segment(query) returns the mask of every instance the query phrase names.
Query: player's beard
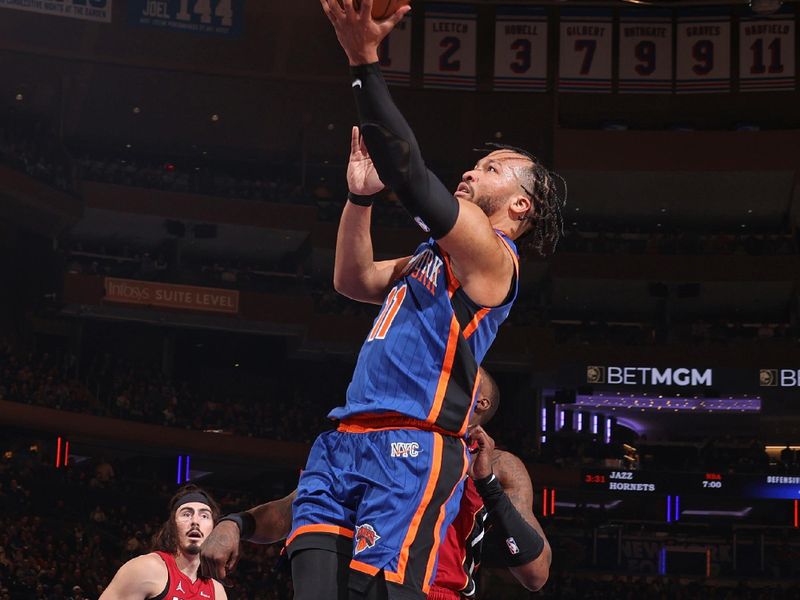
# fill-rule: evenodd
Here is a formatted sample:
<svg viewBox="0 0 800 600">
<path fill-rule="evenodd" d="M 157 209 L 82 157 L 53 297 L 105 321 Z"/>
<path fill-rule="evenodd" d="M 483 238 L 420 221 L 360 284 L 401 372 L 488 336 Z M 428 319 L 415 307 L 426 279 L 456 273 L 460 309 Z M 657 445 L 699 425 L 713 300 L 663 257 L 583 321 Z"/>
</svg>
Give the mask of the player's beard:
<svg viewBox="0 0 800 600">
<path fill-rule="evenodd" d="M 184 552 L 189 555 L 196 555 L 200 553 L 201 549 L 201 541 L 189 539 L 187 543 L 184 548 Z"/>
<path fill-rule="evenodd" d="M 473 202 L 488 216 L 490 216 L 496 212 L 502 203 L 502 199 L 496 198 L 486 195 L 475 196 Z"/>
</svg>

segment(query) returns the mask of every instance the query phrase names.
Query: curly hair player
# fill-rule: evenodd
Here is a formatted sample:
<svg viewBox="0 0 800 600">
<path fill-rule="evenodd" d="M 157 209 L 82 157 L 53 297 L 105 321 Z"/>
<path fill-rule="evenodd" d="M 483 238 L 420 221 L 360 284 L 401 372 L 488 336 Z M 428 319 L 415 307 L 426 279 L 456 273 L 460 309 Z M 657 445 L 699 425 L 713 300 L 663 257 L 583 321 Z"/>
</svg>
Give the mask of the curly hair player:
<svg viewBox="0 0 800 600">
<path fill-rule="evenodd" d="M 340 219 L 333 281 L 338 292 L 360 301 L 383 305 L 360 352 L 345 404 L 328 415 L 340 422 L 337 430 L 320 435 L 312 449 L 293 504 L 293 529 L 288 540 L 296 599 L 340 598 L 424 599 L 434 575 L 437 551 L 446 530 L 456 514 L 470 460 L 465 439 L 479 381 L 478 367 L 510 310 L 518 288 L 518 253 L 514 242 L 529 233 L 534 246 L 545 254 L 553 250 L 561 230 L 561 203 L 553 176 L 528 154 L 509 148 L 496 148 L 465 173 L 454 195 L 427 169 L 411 129 L 392 100 L 378 66 L 377 46 L 408 11 L 405 6 L 383 21 L 371 18 L 372 0 L 364 0 L 356 11 L 351 0 L 320 0 L 351 65 L 352 83 L 361 125 L 353 129 L 348 179 L 351 194 Z M 388 185 L 419 225 L 432 235 L 412 256 L 375 262 L 370 231 L 372 197 Z"/>
</svg>

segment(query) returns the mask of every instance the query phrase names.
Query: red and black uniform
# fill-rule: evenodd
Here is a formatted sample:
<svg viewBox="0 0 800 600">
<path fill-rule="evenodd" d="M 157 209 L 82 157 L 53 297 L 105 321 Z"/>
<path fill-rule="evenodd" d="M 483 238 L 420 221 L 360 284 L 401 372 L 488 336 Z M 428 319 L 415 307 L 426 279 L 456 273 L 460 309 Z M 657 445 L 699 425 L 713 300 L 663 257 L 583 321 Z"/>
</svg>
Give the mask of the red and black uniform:
<svg viewBox="0 0 800 600">
<path fill-rule="evenodd" d="M 473 577 L 480 563 L 482 542 L 484 538 L 487 512 L 471 478 L 466 478 L 458 514 L 448 530 L 439 551 L 437 570 L 435 580 L 428 593 L 428 600 L 459 600 L 463 597 L 472 598 L 477 588 Z"/>
<path fill-rule="evenodd" d="M 168 579 L 165 589 L 157 596 L 151 600 L 215 600 L 214 582 L 213 579 L 209 579 L 199 578 L 194 582 L 178 568 L 174 556 L 165 552 L 157 551 L 156 553 L 166 564 L 168 571 Z"/>
</svg>

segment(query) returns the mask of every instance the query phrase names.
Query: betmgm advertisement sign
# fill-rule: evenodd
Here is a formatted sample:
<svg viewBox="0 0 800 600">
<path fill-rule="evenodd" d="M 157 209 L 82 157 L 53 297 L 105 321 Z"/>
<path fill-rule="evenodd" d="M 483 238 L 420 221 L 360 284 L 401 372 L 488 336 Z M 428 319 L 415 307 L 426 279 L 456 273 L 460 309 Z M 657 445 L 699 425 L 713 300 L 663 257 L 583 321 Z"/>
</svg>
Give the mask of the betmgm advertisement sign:
<svg viewBox="0 0 800 600">
<path fill-rule="evenodd" d="M 711 388 L 714 383 L 713 373 L 712 369 L 701 369 L 681 367 L 675 368 L 638 367 L 628 366 L 588 366 L 586 372 L 586 383 L 594 385 L 652 386 L 681 387 L 690 387 L 695 388 L 704 387 Z"/>
<path fill-rule="evenodd" d="M 761 369 L 759 375 L 759 383 L 761 387 L 794 388 L 800 388 L 800 369 Z"/>
</svg>

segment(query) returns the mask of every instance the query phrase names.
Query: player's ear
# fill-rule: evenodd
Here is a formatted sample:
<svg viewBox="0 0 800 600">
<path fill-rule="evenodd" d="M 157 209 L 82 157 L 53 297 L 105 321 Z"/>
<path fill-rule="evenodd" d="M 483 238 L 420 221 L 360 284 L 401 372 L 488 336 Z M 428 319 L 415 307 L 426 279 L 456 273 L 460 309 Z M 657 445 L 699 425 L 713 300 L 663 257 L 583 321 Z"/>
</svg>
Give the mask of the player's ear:
<svg viewBox="0 0 800 600">
<path fill-rule="evenodd" d="M 512 200 L 509 206 L 510 217 L 514 220 L 522 220 L 528 217 L 534 217 L 536 208 L 535 205 L 527 195 L 517 194 Z"/>
</svg>

